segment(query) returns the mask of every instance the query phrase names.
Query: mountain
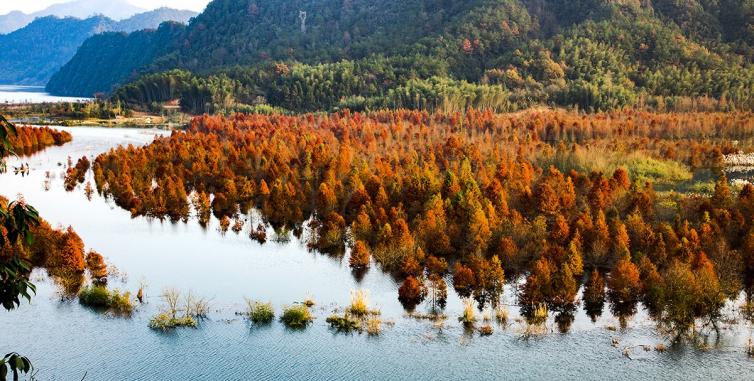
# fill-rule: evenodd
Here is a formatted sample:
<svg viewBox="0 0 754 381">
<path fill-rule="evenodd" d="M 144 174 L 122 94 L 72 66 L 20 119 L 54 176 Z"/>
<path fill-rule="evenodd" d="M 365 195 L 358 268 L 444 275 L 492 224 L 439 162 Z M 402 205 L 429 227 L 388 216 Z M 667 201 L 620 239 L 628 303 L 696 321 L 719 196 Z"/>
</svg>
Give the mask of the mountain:
<svg viewBox="0 0 754 381">
<path fill-rule="evenodd" d="M 157 93 L 183 98 L 193 112 L 251 106 L 263 102 L 298 112 L 345 107 L 358 109 L 401 106 L 422 108 L 479 106 L 514 110 L 536 104 L 570 106 L 593 110 L 638 106 L 668 109 L 701 108 L 754 108 L 754 7 L 750 0 L 475 0 L 463 1 L 441 0 L 213 0 L 171 44 L 175 48 L 145 65 L 140 61 L 124 62 L 127 52 L 110 58 L 115 62 L 94 60 L 97 51 L 109 47 L 90 45 L 87 51 L 80 51 L 67 66 L 83 72 L 96 65 L 126 67 L 133 74 L 116 96 L 141 107 L 162 100 L 148 89 L 168 83 L 172 90 Z M 47 90 L 65 95 L 87 95 L 74 79 L 73 69 L 58 74 Z M 124 80 L 120 74 L 115 81 L 102 78 L 96 90 L 108 91 Z"/>
<path fill-rule="evenodd" d="M 177 48 L 175 43 L 185 30 L 185 25 L 172 22 L 165 22 L 156 30 L 143 30 L 128 34 L 124 33 L 110 32 L 96 35 L 85 41 L 78 51 L 78 55 L 87 57 L 95 62 L 107 62 L 107 65 L 92 65 L 90 61 L 72 60 L 60 69 L 50 80 L 47 86 L 51 89 L 64 89 L 69 82 L 76 83 L 76 93 L 92 95 L 99 93 L 110 92 L 112 83 L 119 83 L 129 78 L 136 68 L 147 65 L 157 58 Z"/>
<path fill-rule="evenodd" d="M 117 23 L 115 30 L 124 32 L 144 30 L 145 29 L 155 29 L 162 23 L 168 21 L 172 21 L 180 23 L 189 23 L 187 22 L 198 13 L 186 10 L 180 10 L 163 7 L 154 10 L 137 14 L 132 16 Z"/>
<path fill-rule="evenodd" d="M 18 11 L 14 11 L 4 15 L 0 15 L 0 34 L 6 34 L 22 28 L 31 22 L 37 17 Z"/>
<path fill-rule="evenodd" d="M 147 10 L 131 5 L 127 0 L 76 0 L 52 5 L 44 10 L 28 14 L 16 11 L 10 13 L 5 15 L 0 15 L 0 34 L 7 34 L 24 27 L 36 19 L 48 16 L 86 18 L 97 15 L 102 15 L 115 20 L 125 19 L 139 13 L 145 12 Z"/>
<path fill-rule="evenodd" d="M 71 17 L 59 18 L 52 16 L 39 18 L 25 27 L 7 35 L 0 35 L 0 51 L 4 52 L 0 57 L 0 66 L 4 68 L 0 73 L 0 83 L 32 85 L 45 85 L 56 71 L 75 55 L 76 51 L 87 38 L 100 33 L 112 31 L 123 32 L 131 32 L 142 29 L 155 29 L 164 21 L 186 22 L 196 14 L 192 12 L 162 8 L 156 10 L 138 14 L 121 21 L 115 21 L 103 16 L 91 17 L 83 20 Z"/>
<path fill-rule="evenodd" d="M 3 69 L 0 73 L 0 83 L 29 85 L 42 84 L 69 58 L 74 55 L 81 43 L 90 36 L 112 29 L 115 23 L 102 15 L 84 20 L 73 18 L 59 18 L 51 16 L 37 19 L 26 27 L 7 35 L 0 36 L 0 51 L 4 52 L 0 57 L 0 65 Z"/>
</svg>

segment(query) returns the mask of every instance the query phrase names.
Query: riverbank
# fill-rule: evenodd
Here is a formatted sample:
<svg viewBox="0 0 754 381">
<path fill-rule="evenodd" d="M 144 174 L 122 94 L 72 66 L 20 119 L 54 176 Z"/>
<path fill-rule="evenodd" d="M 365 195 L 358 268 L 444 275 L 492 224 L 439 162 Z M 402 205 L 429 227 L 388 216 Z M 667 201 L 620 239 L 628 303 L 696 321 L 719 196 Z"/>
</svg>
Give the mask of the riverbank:
<svg viewBox="0 0 754 381">
<path fill-rule="evenodd" d="M 178 112 L 162 115 L 151 113 L 130 111 L 117 113 L 112 112 L 104 113 L 86 113 L 78 111 L 75 107 L 62 107 L 52 104 L 28 104 L 10 104 L 0 105 L 0 114 L 5 115 L 12 123 L 45 126 L 88 127 L 127 128 L 152 128 L 169 129 L 180 128 L 190 122 L 192 116 Z"/>
</svg>

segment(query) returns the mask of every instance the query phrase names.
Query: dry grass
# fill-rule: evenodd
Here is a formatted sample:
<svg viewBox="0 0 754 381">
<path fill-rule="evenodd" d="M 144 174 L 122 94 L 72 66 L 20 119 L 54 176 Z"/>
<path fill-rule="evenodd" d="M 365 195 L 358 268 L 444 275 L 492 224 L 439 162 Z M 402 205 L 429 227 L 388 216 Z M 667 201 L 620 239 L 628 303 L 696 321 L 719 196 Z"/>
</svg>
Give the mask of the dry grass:
<svg viewBox="0 0 754 381">
<path fill-rule="evenodd" d="M 301 305 L 294 305 L 284 309 L 283 314 L 280 319 L 287 327 L 292 328 L 300 329 L 304 328 L 314 320 L 307 306 Z"/>
<path fill-rule="evenodd" d="M 347 310 L 352 315 L 361 317 L 369 314 L 368 299 L 368 292 L 364 290 L 357 290 L 351 292 L 351 304 Z"/>
<path fill-rule="evenodd" d="M 274 311 L 272 303 L 263 303 L 255 301 L 249 299 L 245 299 L 247 306 L 246 316 L 248 316 L 251 321 L 256 324 L 267 324 L 271 323 L 274 318 Z"/>
<path fill-rule="evenodd" d="M 469 326 L 473 326 L 477 320 L 475 306 L 473 300 L 470 298 L 464 300 L 464 307 L 462 315 L 459 319 L 464 325 Z"/>
<path fill-rule="evenodd" d="M 367 332 L 369 336 L 377 336 L 381 333 L 382 329 L 382 321 L 378 318 L 371 318 L 367 320 L 366 327 Z"/>
<path fill-rule="evenodd" d="M 479 331 L 482 336 L 488 336 L 492 335 L 494 331 L 492 326 L 488 324 L 486 324 L 481 327 L 480 327 Z"/>
<path fill-rule="evenodd" d="M 492 321 L 492 311 L 488 309 L 485 309 L 482 314 L 482 319 L 484 322 L 488 322 Z"/>
<path fill-rule="evenodd" d="M 208 317 L 210 309 L 209 305 L 209 301 L 204 298 L 196 297 L 190 292 L 186 296 L 184 308 L 186 316 L 190 316 L 203 319 Z"/>
<path fill-rule="evenodd" d="M 508 311 L 506 307 L 502 305 L 500 305 L 495 308 L 495 316 L 498 323 L 502 325 L 506 324 L 508 320 Z"/>
</svg>

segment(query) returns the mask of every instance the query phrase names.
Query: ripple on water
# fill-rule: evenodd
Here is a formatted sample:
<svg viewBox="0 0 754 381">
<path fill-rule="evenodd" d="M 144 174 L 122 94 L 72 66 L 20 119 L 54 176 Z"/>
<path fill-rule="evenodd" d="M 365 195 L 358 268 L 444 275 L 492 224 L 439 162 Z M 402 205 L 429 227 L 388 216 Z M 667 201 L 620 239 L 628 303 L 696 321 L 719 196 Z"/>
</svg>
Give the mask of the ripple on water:
<svg viewBox="0 0 754 381">
<path fill-rule="evenodd" d="M 624 332 L 605 329 L 619 324 L 607 314 L 593 324 L 580 310 L 569 334 L 552 333 L 523 340 L 520 324 L 504 329 L 493 324 L 496 332 L 488 338 L 466 332 L 456 319 L 462 309 L 459 298 L 450 290 L 445 327 L 437 330 L 431 322 L 406 318 L 397 298 L 397 282 L 373 267 L 360 282 L 353 278 L 344 259 L 308 252 L 300 242 L 256 244 L 243 235 L 219 235 L 215 225 L 205 232 L 195 223 L 177 224 L 137 218 L 96 196 L 89 203 L 80 190 L 67 194 L 63 189 L 60 163 L 85 155 L 92 157 L 119 144 L 145 144 L 164 131 L 90 128 L 68 128 L 75 138 L 71 144 L 47 150 L 23 161 L 31 163 L 31 175 L 23 178 L 9 174 L 0 175 L 0 194 L 13 197 L 20 192 L 53 224 L 71 224 L 90 247 L 100 252 L 125 276 L 113 285 L 134 291 L 142 281 L 147 283 L 147 302 L 130 318 L 115 318 L 93 312 L 74 302 L 61 302 L 52 284 L 43 276 L 34 302 L 10 313 L 0 312 L 1 350 L 11 349 L 32 357 L 40 380 L 73 380 L 86 376 L 87 380 L 176 380 L 199 379 L 245 380 L 369 380 L 630 379 L 750 379 L 754 366 L 742 348 L 749 331 L 727 332 L 721 347 L 706 352 L 683 347 L 664 353 L 637 351 L 632 361 L 621 354 L 624 346 L 655 344 L 661 340 L 642 313 L 630 321 L 630 328 Z M 164 333 L 150 330 L 146 324 L 158 308 L 160 290 L 172 286 L 211 299 L 213 314 L 197 328 Z M 349 302 L 351 289 L 368 288 L 371 302 L 382 310 L 382 319 L 395 321 L 395 326 L 384 326 L 381 337 L 333 332 L 324 321 L 332 308 Z M 234 314 L 243 309 L 243 297 L 272 301 L 279 313 L 283 306 L 310 296 L 317 301 L 316 320 L 306 331 L 291 331 L 276 322 L 266 327 L 252 327 Z M 49 192 L 43 190 L 45 170 L 56 174 Z M 517 308 L 510 307 L 510 321 L 517 319 Z M 613 338 L 621 342 L 617 349 L 611 345 Z"/>
</svg>

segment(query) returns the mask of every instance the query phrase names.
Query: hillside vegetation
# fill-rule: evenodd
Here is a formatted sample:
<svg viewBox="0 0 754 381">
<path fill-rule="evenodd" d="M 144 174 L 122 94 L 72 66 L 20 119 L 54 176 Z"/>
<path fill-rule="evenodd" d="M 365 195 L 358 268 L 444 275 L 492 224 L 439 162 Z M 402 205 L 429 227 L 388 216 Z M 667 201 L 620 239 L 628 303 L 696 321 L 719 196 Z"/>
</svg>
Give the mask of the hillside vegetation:
<svg viewBox="0 0 754 381">
<path fill-rule="evenodd" d="M 54 73 L 75 55 L 78 49 L 87 38 L 107 31 L 128 33 L 143 29 L 157 28 L 162 22 L 173 20 L 186 23 L 195 13 L 163 8 L 143 13 L 121 21 L 116 21 L 103 16 L 94 16 L 84 20 L 72 17 L 60 18 L 53 16 L 39 18 L 23 28 L 6 35 L 0 35 L 0 50 L 4 52 L 0 58 L 0 84 L 45 85 Z M 133 56 L 140 56 L 144 53 L 130 45 L 126 46 Z M 102 61 L 96 61 L 89 64 L 88 71 L 94 69 Z M 159 42 L 155 40 L 154 45 L 159 46 Z"/>
<path fill-rule="evenodd" d="M 65 95 L 90 95 L 92 90 L 110 92 L 114 86 L 128 84 L 115 93 L 118 98 L 140 108 L 151 108 L 166 100 L 181 98 L 184 110 L 195 113 L 255 110 L 262 104 L 297 111 L 399 107 L 454 110 L 471 106 L 492 108 L 498 111 L 521 109 L 536 104 L 572 106 L 595 111 L 635 106 L 664 110 L 751 109 L 754 84 L 752 37 L 754 26 L 754 6 L 743 0 L 704 1 L 560 0 L 475 0 L 471 1 L 415 0 L 408 1 L 326 0 L 215 0 L 173 40 L 172 48 L 147 64 L 123 54 L 103 62 L 93 58 L 102 50 L 128 51 L 126 41 L 101 40 L 78 53 L 47 90 Z M 75 74 L 94 65 L 119 66 L 129 77 L 100 75 L 96 89 L 80 84 Z"/>
</svg>

